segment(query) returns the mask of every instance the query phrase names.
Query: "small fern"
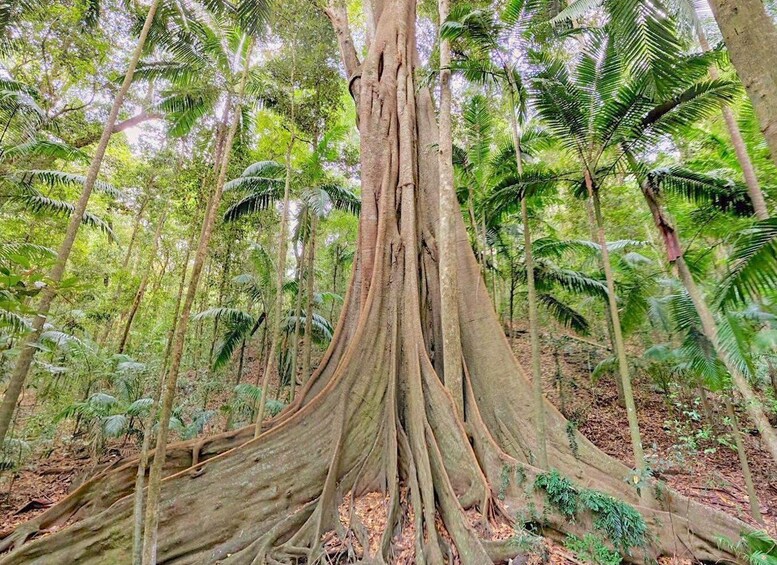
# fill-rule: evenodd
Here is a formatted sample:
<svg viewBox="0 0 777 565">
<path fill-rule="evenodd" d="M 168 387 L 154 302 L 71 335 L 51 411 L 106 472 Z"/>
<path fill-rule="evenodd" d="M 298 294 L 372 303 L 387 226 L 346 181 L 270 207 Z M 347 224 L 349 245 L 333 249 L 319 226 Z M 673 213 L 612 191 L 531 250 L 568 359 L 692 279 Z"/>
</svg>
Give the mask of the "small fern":
<svg viewBox="0 0 777 565">
<path fill-rule="evenodd" d="M 552 471 L 538 475 L 535 480 L 535 486 L 543 490 L 549 503 L 566 517 L 572 519 L 577 513 L 579 505 L 580 492 L 569 479 L 559 474 L 557 470 Z"/>
</svg>

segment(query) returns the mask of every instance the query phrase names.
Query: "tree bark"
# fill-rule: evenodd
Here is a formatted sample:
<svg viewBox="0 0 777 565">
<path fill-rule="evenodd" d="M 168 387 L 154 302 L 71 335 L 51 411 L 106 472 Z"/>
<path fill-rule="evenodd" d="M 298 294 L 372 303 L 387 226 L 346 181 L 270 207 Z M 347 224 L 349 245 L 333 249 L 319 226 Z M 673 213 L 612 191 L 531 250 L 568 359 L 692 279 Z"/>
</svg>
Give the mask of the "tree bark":
<svg viewBox="0 0 777 565">
<path fill-rule="evenodd" d="M 457 246 L 455 226 L 461 212 L 453 181 L 451 114 L 452 97 L 451 88 L 451 49 L 449 40 L 440 38 L 440 96 L 438 158 L 439 180 L 439 233 L 437 243 L 439 258 L 440 311 L 442 330 L 442 344 L 443 364 L 442 377 L 453 398 L 458 411 L 462 417 L 465 413 L 462 357 L 458 305 Z M 438 0 L 439 20 L 441 26 L 447 19 L 450 9 L 450 0 Z"/>
<path fill-rule="evenodd" d="M 133 78 L 134 72 L 143 50 L 159 1 L 153 0 L 121 86 L 115 98 L 87 173 L 83 188 L 70 219 L 65 236 L 58 250 L 57 257 L 49 277 L 49 285 L 43 290 L 32 324 L 32 330 L 25 338 L 21 346 L 21 350 L 0 407 L 0 446 L 3 445 L 18 400 L 30 369 L 36 349 L 35 345 L 41 334 L 56 294 L 56 287 L 61 282 L 72 249 L 105 155 L 115 122 Z"/>
<path fill-rule="evenodd" d="M 777 162 L 777 28 L 765 8 L 762 0 L 709 0 L 710 6 L 721 31 L 732 62 L 747 92 L 759 121 L 773 160 Z"/>
<path fill-rule="evenodd" d="M 756 217 L 761 221 L 770 217 L 763 193 L 758 180 L 743 137 L 732 110 L 727 104 L 721 104 L 721 111 L 744 178 Z M 710 51 L 710 46 L 702 26 L 697 26 L 697 36 L 702 50 L 706 52 Z M 711 78 L 716 79 L 720 77 L 716 66 L 711 66 L 709 72 Z"/>
<path fill-rule="evenodd" d="M 590 172 L 586 168 L 584 172 L 586 186 L 589 198 L 593 205 L 597 230 L 597 235 L 608 292 L 608 302 L 615 341 L 615 353 L 617 357 L 620 377 L 623 390 L 634 458 L 636 469 L 640 476 L 635 478 L 637 482 L 641 480 L 647 475 L 647 467 L 644 455 L 628 363 L 616 299 L 614 281 L 600 205 L 598 190 L 594 185 Z"/>
</svg>

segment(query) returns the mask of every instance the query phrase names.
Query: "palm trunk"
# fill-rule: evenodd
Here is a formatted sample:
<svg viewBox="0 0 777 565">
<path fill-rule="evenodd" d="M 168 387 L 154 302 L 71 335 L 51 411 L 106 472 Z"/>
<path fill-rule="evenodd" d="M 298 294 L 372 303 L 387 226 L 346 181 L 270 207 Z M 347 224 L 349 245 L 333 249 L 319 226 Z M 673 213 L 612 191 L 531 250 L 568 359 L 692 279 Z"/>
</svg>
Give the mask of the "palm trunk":
<svg viewBox="0 0 777 565">
<path fill-rule="evenodd" d="M 287 148 L 285 160 L 286 173 L 282 214 L 281 218 L 275 302 L 271 340 L 261 387 L 262 398 L 259 404 L 255 426 L 255 438 L 260 435 L 262 422 L 264 418 L 266 401 L 270 378 L 273 373 L 280 375 L 276 357 L 281 335 L 281 326 L 283 311 L 283 287 L 285 274 L 287 245 L 287 236 L 289 217 L 290 186 L 291 180 L 291 157 L 294 140 L 293 134 Z"/>
<path fill-rule="evenodd" d="M 462 355 L 461 348 L 460 325 L 457 300 L 458 292 L 458 273 L 457 241 L 455 241 L 456 224 L 461 213 L 455 190 L 453 176 L 451 116 L 452 97 L 451 88 L 451 53 L 450 42 L 446 39 L 440 39 L 440 93 L 438 157 L 439 179 L 439 210 L 438 231 L 440 306 L 441 325 L 442 331 L 443 379 L 454 400 L 455 405 L 461 416 L 465 415 Z M 439 20 L 441 24 L 447 20 L 450 9 L 450 0 L 438 0 Z M 474 217 L 472 209 L 472 196 L 470 192 L 469 209 L 473 221 Z"/>
<path fill-rule="evenodd" d="M 768 219 L 769 215 L 765 200 L 744 140 L 731 108 L 723 103 L 721 110 L 738 161 L 740 165 L 756 217 L 760 220 Z M 697 30 L 697 36 L 703 51 L 710 51 L 710 46 L 703 29 L 698 25 Z M 709 70 L 710 77 L 714 79 L 720 78 L 716 66 L 711 66 Z"/>
<path fill-rule="evenodd" d="M 141 281 L 135 296 L 123 330 L 117 351 L 120 354 L 124 352 L 133 322 L 145 293 L 152 270 L 153 263 L 157 256 L 161 234 L 166 218 L 166 212 L 163 211 L 159 220 L 155 231 L 151 254 L 147 263 L 144 268 Z"/>
<path fill-rule="evenodd" d="M 605 304 L 605 311 L 606 327 L 611 348 L 613 355 L 617 355 L 617 350 L 615 332 L 613 324 L 613 319 L 610 308 L 610 303 L 608 300 Z M 593 240 L 598 242 L 597 222 L 593 202 L 589 199 L 586 205 L 586 209 Z M 617 394 L 617 405 L 625 409 L 626 405 L 625 396 L 623 386 L 623 382 L 619 375 L 614 378 Z M 602 262 L 602 269 L 604 272 L 604 266 Z"/>
<path fill-rule="evenodd" d="M 760 511 L 760 507 L 744 445 L 738 423 L 737 417 L 730 399 L 724 395 L 724 400 L 731 427 L 734 437 L 736 448 L 748 496 L 751 515 L 760 525 L 765 525 L 763 517 Z"/>
<path fill-rule="evenodd" d="M 306 272 L 306 319 L 303 340 L 303 356 L 302 375 L 303 383 L 307 381 L 310 376 L 311 359 L 312 351 L 312 325 L 314 312 L 313 305 L 313 297 L 315 289 L 315 258 L 317 235 L 318 221 L 318 217 L 315 213 L 312 218 L 311 227 L 311 231 Z"/>
<path fill-rule="evenodd" d="M 710 6 L 721 31 L 732 62 L 744 86 L 752 104 L 771 153 L 772 158 L 777 164 L 777 92 L 774 87 L 777 83 L 777 28 L 765 8 L 762 0 L 709 0 Z"/>
<path fill-rule="evenodd" d="M 645 476 L 647 469 L 642 444 L 628 364 L 617 305 L 612 269 L 609 257 L 598 192 L 594 185 L 590 172 L 586 168 L 585 173 L 585 182 L 589 197 L 593 205 L 596 223 L 598 243 L 601 249 L 601 256 L 608 292 L 609 313 L 611 317 L 620 377 L 623 389 L 633 453 L 637 470 L 641 476 L 635 479 L 640 480 Z"/>
<path fill-rule="evenodd" d="M 17 403 L 31 366 L 36 349 L 35 345 L 41 334 L 56 294 L 57 286 L 62 281 L 66 266 L 98 175 L 119 112 L 133 78 L 134 72 L 141 55 L 160 0 L 153 0 L 121 86 L 115 98 L 90 165 L 81 194 L 70 219 L 64 239 L 58 250 L 57 258 L 49 276 L 49 283 L 42 293 L 41 299 L 32 323 L 32 330 L 26 337 L 21 346 L 21 350 L 0 407 L 0 446 L 3 445 Z"/>
<path fill-rule="evenodd" d="M 745 377 L 734 363 L 728 358 L 719 341 L 714 317 L 705 302 L 682 256 L 675 261 L 678 276 L 688 292 L 700 318 L 704 335 L 709 340 L 720 360 L 724 363 L 736 388 L 743 397 L 748 414 L 758 430 L 773 460 L 777 463 L 777 434 L 766 416 L 761 402 Z"/>
<path fill-rule="evenodd" d="M 295 299 L 295 309 L 294 311 L 295 319 L 293 336 L 291 345 L 290 364 L 290 390 L 289 401 L 293 402 L 296 391 L 296 386 L 298 359 L 300 330 L 301 328 L 300 320 L 302 313 L 302 281 L 305 263 L 307 258 L 307 243 L 304 237 L 302 239 L 302 248 L 298 262 L 296 275 L 297 285 L 297 293 Z"/>
<path fill-rule="evenodd" d="M 144 526 L 144 537 L 142 561 L 143 565 L 155 565 L 156 561 L 158 517 L 158 508 L 163 466 L 165 459 L 169 426 L 188 324 L 216 218 L 226 178 L 230 154 L 240 118 L 242 98 L 247 82 L 252 43 L 248 46 L 237 100 L 233 106 L 232 101 L 228 99 L 225 109 L 225 118 L 221 123 L 226 123 L 226 115 L 232 110 L 231 122 L 224 144 L 222 157 L 218 165 L 218 175 L 216 185 L 210 197 L 204 218 L 197 250 L 188 287 L 176 330 L 171 353 L 171 363 L 163 389 L 156 450 L 150 472 Z"/>
<path fill-rule="evenodd" d="M 521 200 L 521 214 L 524 237 L 524 253 L 527 282 L 531 360 L 535 423 L 537 430 L 538 456 L 539 466 L 544 469 L 548 469 L 548 464 L 546 440 L 546 430 L 543 389 L 541 366 L 541 355 L 539 334 L 537 300 L 532 249 L 532 240 L 530 228 L 526 194 Z M 522 154 L 518 126 L 513 104 L 510 113 L 510 120 L 515 151 L 517 171 L 519 175 L 523 175 Z"/>
</svg>

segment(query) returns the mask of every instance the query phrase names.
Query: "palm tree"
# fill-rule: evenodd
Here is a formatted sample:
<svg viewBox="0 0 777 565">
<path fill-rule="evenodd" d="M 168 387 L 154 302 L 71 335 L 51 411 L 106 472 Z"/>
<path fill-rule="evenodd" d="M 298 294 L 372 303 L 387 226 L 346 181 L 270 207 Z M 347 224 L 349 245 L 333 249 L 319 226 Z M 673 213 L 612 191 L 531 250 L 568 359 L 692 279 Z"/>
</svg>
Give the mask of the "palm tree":
<svg viewBox="0 0 777 565">
<path fill-rule="evenodd" d="M 634 158 L 634 154 L 646 148 L 646 144 L 664 135 L 671 135 L 713 111 L 719 104 L 729 102 L 735 91 L 732 84 L 719 79 L 701 81 L 704 68 L 700 64 L 707 55 L 689 57 L 675 66 L 683 73 L 657 90 L 652 78 L 647 75 L 624 77 L 620 59 L 612 47 L 615 43 L 605 35 L 592 42 L 593 49 L 585 53 L 577 68 L 576 80 L 572 81 L 560 61 L 551 61 L 540 74 L 537 85 L 539 112 L 557 133 L 566 135 L 565 142 L 573 149 L 584 164 L 584 184 L 593 206 L 600 242 L 605 240 L 598 192 L 606 177 L 623 159 L 638 179 L 666 247 L 669 260 L 673 262 L 702 319 L 705 334 L 731 372 L 736 388 L 748 401 L 749 413 L 764 437 L 773 456 L 777 453 L 777 437 L 765 417 L 747 381 L 734 365 L 727 362 L 725 353 L 719 345 L 714 317 L 700 293 L 686 264 L 674 229 L 656 198 L 655 187 Z M 742 191 L 726 194 L 720 185 L 725 183 L 680 171 L 661 175 L 669 186 L 697 195 L 707 189 L 706 197 L 725 207 L 742 207 Z M 628 365 L 622 347 L 622 331 L 613 295 L 611 302 L 620 368 L 629 413 L 629 393 L 627 389 Z M 603 253 L 605 272 L 611 270 Z M 611 273 L 608 277 L 608 287 L 613 291 Z M 750 206 L 744 206 L 748 213 L 752 213 Z"/>
<path fill-rule="evenodd" d="M 600 198 L 600 192 L 606 178 L 621 161 L 624 151 L 638 148 L 694 121 L 731 98 L 735 89 L 730 83 L 720 80 L 701 81 L 699 75 L 707 70 L 698 63 L 704 56 L 687 58 L 685 78 L 679 83 L 682 87 L 657 100 L 659 93 L 666 94 L 670 89 L 669 84 L 657 83 L 657 71 L 626 75 L 621 54 L 616 50 L 617 40 L 606 34 L 594 33 L 571 72 L 561 59 L 542 54 L 536 54 L 533 61 L 541 67 L 533 83 L 537 111 L 550 129 L 581 163 L 583 178 L 580 184 L 588 198 L 597 240 L 602 250 L 601 258 L 609 293 L 609 311 L 632 439 L 632 445 L 638 470 L 642 475 L 646 472 L 624 344 L 611 263 L 607 247 Z"/>
</svg>

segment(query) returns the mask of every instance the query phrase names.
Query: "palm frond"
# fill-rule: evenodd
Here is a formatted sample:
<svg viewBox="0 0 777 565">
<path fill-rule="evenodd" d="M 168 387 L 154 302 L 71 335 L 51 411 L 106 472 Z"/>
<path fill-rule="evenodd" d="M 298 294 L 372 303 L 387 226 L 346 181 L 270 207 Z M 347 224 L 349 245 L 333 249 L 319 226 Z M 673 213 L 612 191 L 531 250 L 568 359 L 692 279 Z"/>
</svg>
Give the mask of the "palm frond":
<svg viewBox="0 0 777 565">
<path fill-rule="evenodd" d="M 567 304 L 566 304 L 549 294 L 543 293 L 538 295 L 538 300 L 553 317 L 561 324 L 565 327 L 569 328 L 582 335 L 588 335 L 590 327 L 588 322 L 584 316 Z"/>
<path fill-rule="evenodd" d="M 275 184 L 266 187 L 264 190 L 259 190 L 248 195 L 229 207 L 224 214 L 224 222 L 232 222 L 246 215 L 267 209 L 282 196 L 283 186 Z"/>
<path fill-rule="evenodd" d="M 70 161 L 77 160 L 83 162 L 87 162 L 89 158 L 84 152 L 69 145 L 61 141 L 42 139 L 35 139 L 28 142 L 5 148 L 2 152 L 2 159 L 5 160 L 23 157 L 45 157 Z"/>
<path fill-rule="evenodd" d="M 14 333 L 20 334 L 31 330 L 32 327 L 27 320 L 18 314 L 0 307 L 0 327 L 9 328 Z"/>
<path fill-rule="evenodd" d="M 18 184 L 29 185 L 37 183 L 50 187 L 65 186 L 83 186 L 86 181 L 86 177 L 82 175 L 53 170 L 24 170 L 13 173 L 9 178 Z M 94 185 L 94 189 L 115 198 L 121 197 L 122 193 L 110 184 L 102 181 L 95 181 Z"/>
<path fill-rule="evenodd" d="M 715 208 L 724 212 L 729 212 L 741 216 L 750 216 L 753 212 L 752 204 L 745 185 L 728 179 L 719 178 L 676 166 L 653 169 L 647 173 L 648 182 L 659 190 L 663 189 L 679 195 L 688 200 L 697 204 L 711 205 Z"/>
<path fill-rule="evenodd" d="M 67 202 L 51 198 L 44 196 L 37 191 L 30 190 L 12 198 L 13 200 L 20 203 L 25 209 L 33 213 L 39 214 L 43 213 L 56 216 L 69 217 L 75 212 L 75 205 Z M 81 222 L 85 225 L 96 228 L 109 236 L 112 240 L 117 241 L 116 237 L 110 225 L 104 220 L 98 216 L 89 212 L 84 212 Z"/>
<path fill-rule="evenodd" d="M 27 263 L 32 260 L 41 261 L 51 260 L 56 257 L 56 252 L 54 249 L 41 245 L 24 242 L 0 242 L 0 260 L 10 260 L 15 262 L 22 260 Z"/>
<path fill-rule="evenodd" d="M 759 297 L 775 295 L 777 288 L 777 217 L 755 223 L 751 228 L 744 230 L 735 244 L 735 249 L 731 256 L 730 271 L 719 287 L 716 303 L 726 307 L 736 304 L 744 304 Z"/>
</svg>

